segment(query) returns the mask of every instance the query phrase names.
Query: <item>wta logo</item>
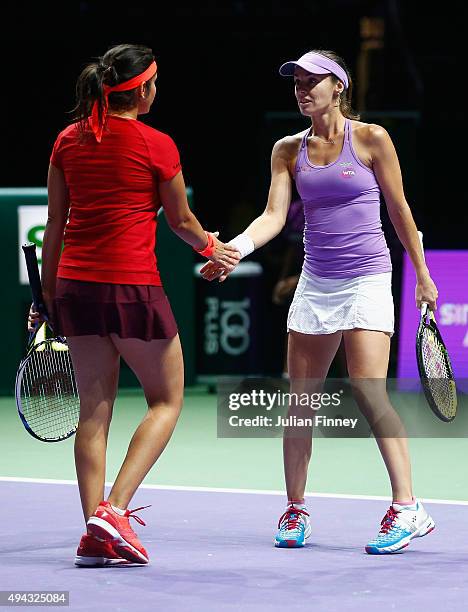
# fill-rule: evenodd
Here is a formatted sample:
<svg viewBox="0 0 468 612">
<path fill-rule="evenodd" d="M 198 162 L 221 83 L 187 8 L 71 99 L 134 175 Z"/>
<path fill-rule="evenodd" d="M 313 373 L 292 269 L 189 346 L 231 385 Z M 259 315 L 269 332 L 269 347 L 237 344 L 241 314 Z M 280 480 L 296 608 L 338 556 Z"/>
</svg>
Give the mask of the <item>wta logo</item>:
<svg viewBox="0 0 468 612">
<path fill-rule="evenodd" d="M 355 176 L 355 172 L 352 166 L 352 162 L 341 162 L 340 165 L 342 168 L 341 173 L 342 177 L 347 179 L 351 178 Z"/>
</svg>

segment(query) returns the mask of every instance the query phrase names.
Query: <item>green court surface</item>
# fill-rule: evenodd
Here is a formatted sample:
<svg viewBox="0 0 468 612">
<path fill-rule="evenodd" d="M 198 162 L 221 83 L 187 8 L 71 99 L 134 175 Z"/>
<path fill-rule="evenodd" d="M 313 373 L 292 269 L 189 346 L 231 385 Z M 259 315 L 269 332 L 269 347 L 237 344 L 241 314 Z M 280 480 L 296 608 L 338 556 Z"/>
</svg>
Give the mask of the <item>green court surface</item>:
<svg viewBox="0 0 468 612">
<path fill-rule="evenodd" d="M 258 439 L 218 439 L 216 423 L 217 396 L 206 392 L 205 387 L 186 388 L 184 409 L 169 446 L 145 480 L 146 484 L 174 486 L 206 487 L 263 490 L 284 490 L 282 467 L 282 442 L 280 438 Z M 374 440 L 367 438 L 316 438 L 314 442 L 314 453 L 309 471 L 307 490 L 314 493 L 390 496 L 390 489 L 385 468 Z M 18 417 L 14 398 L 0 398 L 0 476 L 74 480 L 73 438 L 61 443 L 47 444 L 35 440 L 26 433 Z M 468 500 L 468 440 L 464 438 L 412 438 L 410 443 L 415 493 L 420 498 Z M 141 391 L 121 389 L 116 404 L 109 439 L 107 481 L 113 480 L 124 457 L 131 434 L 145 411 L 145 402 Z"/>
</svg>

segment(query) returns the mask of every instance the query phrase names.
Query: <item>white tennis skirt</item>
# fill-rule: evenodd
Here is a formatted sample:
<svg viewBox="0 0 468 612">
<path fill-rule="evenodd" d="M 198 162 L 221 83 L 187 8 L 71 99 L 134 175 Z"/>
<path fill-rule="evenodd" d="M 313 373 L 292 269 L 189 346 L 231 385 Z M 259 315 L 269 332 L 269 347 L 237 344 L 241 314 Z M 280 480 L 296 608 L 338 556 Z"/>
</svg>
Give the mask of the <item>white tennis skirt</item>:
<svg viewBox="0 0 468 612">
<path fill-rule="evenodd" d="M 287 329 L 307 334 L 330 334 L 340 330 L 359 328 L 386 332 L 391 336 L 394 331 L 394 307 L 391 286 L 391 272 L 340 279 L 325 278 L 302 272 L 288 314 Z"/>
</svg>

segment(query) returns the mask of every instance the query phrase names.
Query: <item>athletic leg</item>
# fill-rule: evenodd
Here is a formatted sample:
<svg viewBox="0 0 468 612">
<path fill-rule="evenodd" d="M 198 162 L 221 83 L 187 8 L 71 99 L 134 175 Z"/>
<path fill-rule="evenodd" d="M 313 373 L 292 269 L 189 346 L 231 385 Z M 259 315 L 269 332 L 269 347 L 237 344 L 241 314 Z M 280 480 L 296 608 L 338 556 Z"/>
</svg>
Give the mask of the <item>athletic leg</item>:
<svg viewBox="0 0 468 612">
<path fill-rule="evenodd" d="M 283 441 L 284 465 L 288 502 L 286 510 L 279 520 L 278 531 L 275 540 L 275 546 L 280 548 L 303 547 L 311 532 L 309 517 L 305 504 L 304 495 L 312 446 L 312 428 L 292 427 L 285 427 Z M 310 418 L 313 414 L 310 406 L 304 406 L 294 400 L 296 394 L 299 399 L 303 393 L 309 395 L 321 391 L 331 363 L 341 341 L 341 331 L 328 335 L 309 335 L 291 331 L 289 337 L 288 364 L 289 368 L 291 400 L 287 417 Z"/>
<path fill-rule="evenodd" d="M 109 337 L 102 337 L 95 335 L 67 337 L 70 349 L 80 400 L 80 417 L 74 445 L 76 471 L 85 521 L 91 516 L 104 496 L 107 440 L 118 383 L 119 365 L 119 354 Z"/>
<path fill-rule="evenodd" d="M 290 380 L 290 392 L 299 394 L 306 393 L 320 392 L 332 361 L 339 347 L 342 335 L 341 331 L 325 335 L 313 335 L 290 331 L 289 335 L 288 356 L 288 365 Z M 293 429 L 286 430 L 283 441 L 284 464 L 286 487 L 289 500 L 303 500 L 307 479 L 307 472 L 312 450 L 312 430 L 310 430 L 310 436 L 305 434 L 303 427 L 300 433 L 295 433 Z M 298 406 L 291 405 L 288 415 L 306 416 L 310 418 L 310 408 L 305 408 L 307 414 L 303 415 L 304 409 Z"/>
<path fill-rule="evenodd" d="M 366 545 L 365 549 L 368 554 L 389 554 L 399 551 L 407 546 L 413 538 L 426 535 L 434 529 L 434 522 L 419 500 L 414 500 L 412 492 L 411 471 L 407 437 L 404 427 L 398 415 L 391 404 L 386 391 L 386 381 L 390 342 L 390 337 L 384 332 L 357 329 L 344 332 L 344 336 L 349 373 L 354 393 L 360 408 L 370 423 L 390 477 L 393 496 L 393 502 L 381 523 L 378 535 Z"/>
<path fill-rule="evenodd" d="M 184 372 L 182 352 L 178 335 L 171 339 L 145 341 L 137 339 L 122 339 L 112 333 L 111 338 L 116 348 L 136 375 L 143 388 L 148 407 L 148 411 L 132 437 L 125 459 L 112 488 L 108 501 L 118 508 L 125 509 L 139 486 L 164 449 L 171 436 L 182 408 Z"/>
<path fill-rule="evenodd" d="M 390 337 L 385 332 L 358 329 L 344 331 L 344 338 L 349 375 L 355 396 L 359 406 L 371 426 L 388 472 L 392 488 L 393 500 L 401 500 L 408 501 L 412 499 L 412 491 L 411 470 L 408 443 L 404 427 L 398 415 L 391 404 L 386 389 L 386 382 L 390 345 Z"/>
</svg>

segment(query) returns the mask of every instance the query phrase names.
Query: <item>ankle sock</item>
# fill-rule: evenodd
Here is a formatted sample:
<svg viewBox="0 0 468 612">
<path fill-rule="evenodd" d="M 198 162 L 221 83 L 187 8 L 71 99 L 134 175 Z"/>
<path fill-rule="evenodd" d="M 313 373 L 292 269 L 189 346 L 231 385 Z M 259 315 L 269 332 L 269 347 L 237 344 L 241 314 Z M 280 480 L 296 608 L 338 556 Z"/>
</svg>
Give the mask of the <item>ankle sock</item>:
<svg viewBox="0 0 468 612">
<path fill-rule="evenodd" d="M 288 508 L 292 505 L 293 505 L 299 509 L 303 510 L 307 509 L 306 508 L 305 500 L 303 499 L 299 500 L 288 500 L 287 504 L 287 508 Z"/>
<path fill-rule="evenodd" d="M 123 516 L 125 515 L 125 510 L 119 508 L 114 506 L 111 503 L 111 507 L 118 515 Z"/>
<path fill-rule="evenodd" d="M 391 505 L 396 504 L 403 507 L 412 507 L 416 505 L 416 499 L 413 497 L 411 501 L 404 501 L 394 500 Z"/>
</svg>

